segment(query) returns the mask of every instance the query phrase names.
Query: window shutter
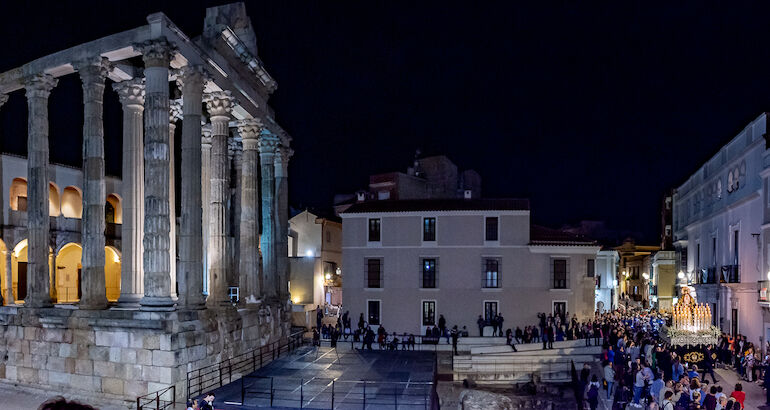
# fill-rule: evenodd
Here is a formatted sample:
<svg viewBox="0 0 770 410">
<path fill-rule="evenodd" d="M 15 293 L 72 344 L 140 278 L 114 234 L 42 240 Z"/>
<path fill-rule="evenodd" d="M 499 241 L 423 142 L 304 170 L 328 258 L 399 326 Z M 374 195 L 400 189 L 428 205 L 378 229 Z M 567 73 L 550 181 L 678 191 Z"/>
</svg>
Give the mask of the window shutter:
<svg viewBox="0 0 770 410">
<path fill-rule="evenodd" d="M 486 258 L 482 257 L 481 260 L 481 286 L 482 288 L 486 287 Z"/>
<path fill-rule="evenodd" d="M 379 258 L 380 280 L 379 279 L 380 284 L 380 288 L 384 288 L 384 271 L 385 273 L 384 266 L 384 258 Z"/>
<path fill-rule="evenodd" d="M 502 287 L 502 257 L 498 258 L 497 259 L 497 287 L 500 288 Z"/>
<path fill-rule="evenodd" d="M 435 258 L 435 273 L 434 271 L 435 277 L 435 288 L 440 288 L 439 283 L 439 258 Z"/>
<path fill-rule="evenodd" d="M 570 264 L 570 258 L 566 258 L 565 261 L 566 269 L 566 288 L 569 289 L 570 289 Z"/>
<path fill-rule="evenodd" d="M 369 274 L 369 260 L 368 258 L 364 258 L 364 271 L 363 280 L 364 288 L 368 288 L 369 286 L 368 282 Z"/>
</svg>

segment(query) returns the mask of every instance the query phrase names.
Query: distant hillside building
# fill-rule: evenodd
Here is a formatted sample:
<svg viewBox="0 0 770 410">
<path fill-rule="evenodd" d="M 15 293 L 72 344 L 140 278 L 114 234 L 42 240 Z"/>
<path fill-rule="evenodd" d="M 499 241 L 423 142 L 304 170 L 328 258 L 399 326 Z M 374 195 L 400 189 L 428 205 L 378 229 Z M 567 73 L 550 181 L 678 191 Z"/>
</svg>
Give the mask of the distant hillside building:
<svg viewBox="0 0 770 410">
<path fill-rule="evenodd" d="M 356 202 L 375 200 L 445 199 L 470 197 L 475 198 L 481 198 L 481 176 L 474 170 L 459 171 L 457 166 L 446 156 L 440 155 L 415 160 L 412 166 L 405 172 L 394 171 L 370 176 L 368 190 L 359 191 L 355 194 L 341 195 L 335 196 L 335 209 L 338 214 Z"/>
</svg>

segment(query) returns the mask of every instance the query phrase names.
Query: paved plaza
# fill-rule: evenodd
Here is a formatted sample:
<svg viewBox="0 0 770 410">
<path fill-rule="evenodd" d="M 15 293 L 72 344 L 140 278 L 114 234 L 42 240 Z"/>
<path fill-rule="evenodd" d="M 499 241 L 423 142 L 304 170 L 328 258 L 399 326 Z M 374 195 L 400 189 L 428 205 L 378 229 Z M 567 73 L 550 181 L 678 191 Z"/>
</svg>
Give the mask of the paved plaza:
<svg viewBox="0 0 770 410">
<path fill-rule="evenodd" d="M 243 378 L 216 390 L 216 409 L 242 409 L 262 407 L 360 409 L 364 406 L 371 409 L 395 406 L 404 409 L 417 409 L 430 408 L 431 383 L 434 377 L 435 354 L 431 352 L 337 350 L 326 347 L 318 348 L 307 346 L 290 356 L 279 359 Z"/>
</svg>

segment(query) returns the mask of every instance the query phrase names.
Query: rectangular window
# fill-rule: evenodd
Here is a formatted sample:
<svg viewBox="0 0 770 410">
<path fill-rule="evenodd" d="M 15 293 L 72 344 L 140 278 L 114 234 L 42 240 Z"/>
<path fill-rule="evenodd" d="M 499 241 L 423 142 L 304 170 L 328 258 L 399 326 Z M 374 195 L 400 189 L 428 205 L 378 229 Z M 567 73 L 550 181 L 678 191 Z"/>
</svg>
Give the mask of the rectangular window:
<svg viewBox="0 0 770 410">
<path fill-rule="evenodd" d="M 367 304 L 368 320 L 369 325 L 380 325 L 380 313 L 381 302 L 378 300 L 369 300 Z"/>
<path fill-rule="evenodd" d="M 483 280 L 482 287 L 487 288 L 496 288 L 500 287 L 499 275 L 499 271 L 500 263 L 499 259 L 491 258 L 483 258 L 483 274 L 482 278 Z"/>
<path fill-rule="evenodd" d="M 436 323 L 435 317 L 435 313 L 436 301 L 422 301 L 422 326 L 434 326 Z"/>
<path fill-rule="evenodd" d="M 436 288 L 436 259 L 422 259 L 422 288 Z"/>
<path fill-rule="evenodd" d="M 423 218 L 423 241 L 436 241 L 436 218 L 432 217 L 430 218 Z"/>
<path fill-rule="evenodd" d="M 566 259 L 554 259 L 553 262 L 553 288 L 558 289 L 567 289 L 567 263 Z"/>
<path fill-rule="evenodd" d="M 380 232 L 380 219 L 368 219 L 368 242 L 379 242 L 381 237 Z"/>
<path fill-rule="evenodd" d="M 717 256 L 716 252 L 717 248 L 717 241 L 716 237 L 712 237 L 712 267 L 716 267 L 717 265 Z"/>
<path fill-rule="evenodd" d="M 695 268 L 698 269 L 700 268 L 700 257 L 701 253 L 700 250 L 700 246 L 699 242 L 696 246 L 696 249 Z"/>
<path fill-rule="evenodd" d="M 601 288 L 601 276 L 596 276 L 596 286 L 597 288 Z"/>
<path fill-rule="evenodd" d="M 498 311 L 498 301 L 484 301 L 484 317 L 486 322 L 491 322 L 493 318 L 497 315 Z"/>
<path fill-rule="evenodd" d="M 733 243 L 734 247 L 733 258 L 733 265 L 738 265 L 739 263 L 739 231 L 735 229 L 734 234 L 734 238 Z"/>
<path fill-rule="evenodd" d="M 587 259 L 587 271 L 586 273 L 587 277 L 594 277 L 595 275 L 595 259 Z"/>
<path fill-rule="evenodd" d="M 485 241 L 498 241 L 498 217 L 487 217 L 485 220 Z"/>
<path fill-rule="evenodd" d="M 370 258 L 366 260 L 366 288 L 382 288 L 382 260 L 377 258 Z"/>
</svg>

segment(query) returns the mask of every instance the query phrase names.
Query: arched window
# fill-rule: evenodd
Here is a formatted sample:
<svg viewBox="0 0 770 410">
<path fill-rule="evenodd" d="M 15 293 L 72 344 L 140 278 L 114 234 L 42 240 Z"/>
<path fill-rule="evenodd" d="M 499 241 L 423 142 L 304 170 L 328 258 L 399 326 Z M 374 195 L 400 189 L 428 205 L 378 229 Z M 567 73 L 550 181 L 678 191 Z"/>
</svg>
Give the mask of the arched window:
<svg viewBox="0 0 770 410">
<path fill-rule="evenodd" d="M 23 178 L 14 178 L 11 185 L 10 192 L 10 206 L 12 210 L 23 211 L 27 211 L 27 181 Z"/>
<path fill-rule="evenodd" d="M 105 219 L 107 223 L 122 224 L 122 212 L 121 201 L 119 197 L 115 194 L 110 194 L 107 198 L 105 206 Z"/>
<path fill-rule="evenodd" d="M 53 183 L 49 181 L 49 215 L 56 217 L 61 214 L 60 207 L 60 203 L 59 190 L 57 186 Z"/>
<path fill-rule="evenodd" d="M 73 186 L 68 186 L 63 191 L 61 201 L 61 212 L 64 217 L 71 218 L 82 218 L 82 198 L 81 191 L 77 188 Z"/>
</svg>

